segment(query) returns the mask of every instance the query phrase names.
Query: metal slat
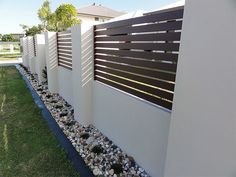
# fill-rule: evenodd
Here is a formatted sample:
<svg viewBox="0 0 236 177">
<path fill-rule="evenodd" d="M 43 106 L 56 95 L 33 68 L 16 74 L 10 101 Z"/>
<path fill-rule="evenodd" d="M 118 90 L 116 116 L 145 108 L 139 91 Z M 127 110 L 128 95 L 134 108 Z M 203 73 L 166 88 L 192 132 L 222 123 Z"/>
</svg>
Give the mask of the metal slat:
<svg viewBox="0 0 236 177">
<path fill-rule="evenodd" d="M 100 35 L 109 35 L 126 34 L 131 33 L 150 32 L 163 31 L 176 30 L 180 30 L 182 27 L 182 21 L 175 21 L 173 22 L 168 22 L 157 24 L 146 25 L 138 26 L 125 27 L 110 29 L 95 32 L 95 36 Z"/>
<path fill-rule="evenodd" d="M 95 47 L 106 48 L 112 48 L 127 49 L 131 49 L 148 50 L 153 50 L 170 51 L 179 51 L 179 43 L 97 43 L 96 42 Z"/>
<path fill-rule="evenodd" d="M 123 35 L 113 36 L 103 37 L 95 36 L 95 40 L 96 42 L 105 41 L 179 41 L 181 33 L 179 32 L 171 32 L 169 33 L 163 33 L 147 34 L 143 34 L 127 35 Z"/>
<path fill-rule="evenodd" d="M 96 26 L 95 30 L 98 29 L 110 28 L 114 28 L 122 26 L 128 26 L 138 24 L 154 22 L 170 20 L 175 19 L 179 19 L 183 18 L 183 9 L 179 9 L 181 10 L 176 10 L 169 12 L 160 13 L 160 14 L 149 15 L 133 18 L 126 20 L 124 20 L 113 22 L 97 25 Z"/>
</svg>

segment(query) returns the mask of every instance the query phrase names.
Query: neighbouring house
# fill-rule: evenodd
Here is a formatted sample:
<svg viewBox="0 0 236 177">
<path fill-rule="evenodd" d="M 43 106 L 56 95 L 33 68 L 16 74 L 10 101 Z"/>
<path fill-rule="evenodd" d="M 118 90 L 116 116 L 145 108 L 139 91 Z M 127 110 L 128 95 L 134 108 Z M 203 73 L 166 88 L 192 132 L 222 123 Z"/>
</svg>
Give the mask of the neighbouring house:
<svg viewBox="0 0 236 177">
<path fill-rule="evenodd" d="M 122 12 L 120 12 L 109 8 L 101 5 L 102 4 L 96 5 L 94 2 L 93 4 L 88 6 L 79 8 L 77 9 L 78 13 L 78 17 L 81 21 L 81 23 L 87 22 L 85 23 L 99 22 L 104 22 L 116 17 L 120 16 L 126 13 Z"/>
<path fill-rule="evenodd" d="M 24 33 L 11 33 L 11 35 L 15 38 L 13 39 L 20 40 L 20 38 L 24 37 Z"/>
</svg>

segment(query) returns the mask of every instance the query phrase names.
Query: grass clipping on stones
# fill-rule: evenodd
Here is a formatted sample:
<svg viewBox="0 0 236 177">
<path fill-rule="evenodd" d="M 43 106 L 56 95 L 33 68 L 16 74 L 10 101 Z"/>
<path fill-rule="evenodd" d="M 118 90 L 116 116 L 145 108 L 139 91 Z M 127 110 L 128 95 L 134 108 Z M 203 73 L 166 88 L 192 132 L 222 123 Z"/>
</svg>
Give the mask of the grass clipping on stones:
<svg viewBox="0 0 236 177">
<path fill-rule="evenodd" d="M 49 129 L 45 121 L 42 119 L 40 111 L 34 103 L 32 98 L 24 82 L 15 67 L 0 67 L 0 176 L 4 177 L 75 177 L 80 176 L 68 159 L 65 151 L 61 147 Z"/>
</svg>

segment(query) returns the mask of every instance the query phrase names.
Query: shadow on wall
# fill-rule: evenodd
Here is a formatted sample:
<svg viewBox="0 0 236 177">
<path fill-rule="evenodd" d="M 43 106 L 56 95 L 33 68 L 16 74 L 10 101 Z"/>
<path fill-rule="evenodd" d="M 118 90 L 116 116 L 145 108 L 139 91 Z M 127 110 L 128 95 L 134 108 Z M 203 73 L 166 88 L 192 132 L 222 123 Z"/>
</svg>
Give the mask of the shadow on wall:
<svg viewBox="0 0 236 177">
<path fill-rule="evenodd" d="M 48 67 L 50 70 L 56 68 L 58 64 L 57 57 L 57 50 L 54 49 L 57 49 L 57 40 L 55 36 L 55 38 L 53 37 L 52 39 L 52 36 L 49 40 L 49 43 L 54 45 L 50 45 L 49 48 L 49 57 L 52 59 L 49 61 L 49 65 Z"/>
<path fill-rule="evenodd" d="M 82 79 L 82 87 L 83 87 L 87 84 L 92 80 L 93 80 L 93 44 L 93 28 L 91 28 L 82 35 L 82 47 L 81 45 L 82 53 L 81 63 Z"/>
</svg>

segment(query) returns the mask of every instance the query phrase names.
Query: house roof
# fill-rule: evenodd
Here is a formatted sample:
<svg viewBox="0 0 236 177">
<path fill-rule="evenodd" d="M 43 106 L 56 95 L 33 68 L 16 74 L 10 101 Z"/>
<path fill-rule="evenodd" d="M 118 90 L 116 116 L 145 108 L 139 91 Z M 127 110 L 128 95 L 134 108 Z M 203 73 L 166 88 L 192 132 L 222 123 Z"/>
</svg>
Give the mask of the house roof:
<svg viewBox="0 0 236 177">
<path fill-rule="evenodd" d="M 185 0 L 180 0 L 174 3 L 169 4 L 160 8 L 153 10 L 144 14 L 145 15 L 155 14 L 156 13 L 163 12 L 176 9 L 177 10 L 183 8 L 183 7 L 185 4 Z"/>
<path fill-rule="evenodd" d="M 78 14 L 91 15 L 96 16 L 109 17 L 113 18 L 124 14 L 124 12 L 120 12 L 101 5 L 96 5 L 95 3 L 93 4 L 92 5 L 80 8 L 77 9 Z"/>
<path fill-rule="evenodd" d="M 137 11 L 133 11 L 123 15 L 113 18 L 106 22 L 112 22 L 122 20 L 133 18 L 141 16 L 144 16 L 142 15 L 146 12 L 143 10 L 135 10 Z"/>
</svg>

